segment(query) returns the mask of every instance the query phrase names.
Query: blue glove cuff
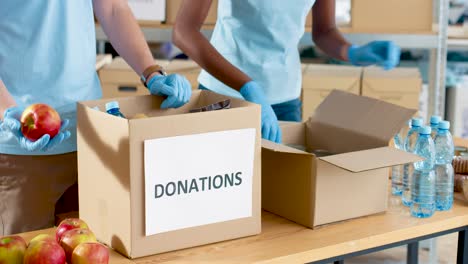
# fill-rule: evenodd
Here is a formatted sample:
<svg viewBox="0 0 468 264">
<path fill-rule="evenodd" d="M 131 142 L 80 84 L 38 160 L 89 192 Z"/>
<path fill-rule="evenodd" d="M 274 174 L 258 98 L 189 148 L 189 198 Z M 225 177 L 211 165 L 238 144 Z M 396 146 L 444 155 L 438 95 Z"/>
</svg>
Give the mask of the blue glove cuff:
<svg viewBox="0 0 468 264">
<path fill-rule="evenodd" d="M 355 58 L 355 51 L 361 47 L 357 45 L 352 45 L 348 48 L 348 52 L 347 53 L 349 62 L 354 65 L 357 66 L 357 65 Z"/>
<path fill-rule="evenodd" d="M 159 80 L 165 77 L 165 76 L 160 75 L 156 75 L 151 78 L 150 79 L 147 83 L 148 90 L 149 88 L 150 90 L 150 88 L 153 84 L 155 82 L 158 80 Z"/>
</svg>

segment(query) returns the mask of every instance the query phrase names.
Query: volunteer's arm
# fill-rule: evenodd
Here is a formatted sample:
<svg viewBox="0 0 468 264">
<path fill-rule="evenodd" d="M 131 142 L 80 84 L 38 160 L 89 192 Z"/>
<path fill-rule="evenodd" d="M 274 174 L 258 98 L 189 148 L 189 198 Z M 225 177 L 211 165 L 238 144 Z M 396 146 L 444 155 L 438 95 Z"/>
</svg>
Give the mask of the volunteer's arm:
<svg viewBox="0 0 468 264">
<path fill-rule="evenodd" d="M 320 49 L 333 58 L 345 61 L 348 61 L 348 50 L 351 44 L 346 41 L 340 32 L 336 25 L 335 18 L 335 0 L 317 0 L 314 5 L 312 11 L 312 19 L 313 21 L 312 36 L 315 43 Z"/>
<path fill-rule="evenodd" d="M 204 21 L 207 15 L 213 0 L 200 0 L 196 1 L 190 0 L 184 0 L 178 12 L 173 34 L 173 42 L 186 54 L 200 65 L 204 69 L 219 80 L 228 86 L 239 91 L 243 85 L 251 80 L 249 76 L 237 68 L 224 58 L 211 44 L 200 31 Z"/>
<path fill-rule="evenodd" d="M 95 14 L 104 31 L 108 37 L 112 45 L 115 49 L 135 71 L 140 76 L 146 68 L 154 64 L 153 57 L 142 32 L 131 11 L 126 0 L 93 0 L 93 6 Z"/>
<path fill-rule="evenodd" d="M 3 115 L 6 109 L 7 109 L 16 105 L 16 103 L 4 84 L 0 78 L 0 120 L 3 120 Z"/>
<path fill-rule="evenodd" d="M 261 105 L 262 137 L 269 140 L 277 142 L 281 142 L 281 130 L 276 116 L 264 93 L 263 88 L 246 74 L 226 60 L 210 43 L 200 32 L 203 23 L 208 13 L 213 0 L 200 0 L 196 1 L 190 0 L 183 0 L 177 16 L 173 34 L 173 42 L 192 59 L 197 62 L 200 66 L 216 78 L 228 86 L 239 91 L 245 100 L 256 103 Z"/>
<path fill-rule="evenodd" d="M 312 33 L 313 39 L 317 46 L 328 55 L 334 58 L 345 61 L 350 61 L 353 65 L 360 66 L 367 66 L 375 64 L 387 69 L 391 69 L 398 65 L 401 51 L 399 47 L 390 41 L 374 41 L 362 46 L 352 45 L 346 41 L 336 26 L 335 17 L 335 0 L 317 0 L 314 5 L 312 10 L 313 18 L 313 24 Z"/>
<path fill-rule="evenodd" d="M 94 11 L 96 15 L 111 43 L 116 50 L 135 71 L 138 75 L 142 75 L 144 71 L 154 64 L 153 57 L 142 32 L 136 21 L 130 9 L 126 0 L 93 0 Z M 151 94 L 168 97 L 161 103 L 161 108 L 177 108 L 183 105 L 189 101 L 191 97 L 191 88 L 190 84 L 186 78 L 177 74 L 172 74 L 168 76 L 163 76 L 156 71 L 150 69 L 151 74 L 146 79 L 146 84 Z"/>
</svg>

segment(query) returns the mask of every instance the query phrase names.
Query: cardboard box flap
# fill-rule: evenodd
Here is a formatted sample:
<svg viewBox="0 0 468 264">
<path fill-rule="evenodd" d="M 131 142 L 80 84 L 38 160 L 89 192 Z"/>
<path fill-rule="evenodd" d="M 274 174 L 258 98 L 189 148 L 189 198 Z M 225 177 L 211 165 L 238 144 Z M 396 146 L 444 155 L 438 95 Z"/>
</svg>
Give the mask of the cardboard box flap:
<svg viewBox="0 0 468 264">
<path fill-rule="evenodd" d="M 299 154 L 312 155 L 312 154 L 305 151 L 300 150 L 295 148 L 280 144 L 278 144 L 268 140 L 262 139 L 262 148 L 277 152 L 281 152 L 295 154 Z"/>
<path fill-rule="evenodd" d="M 387 146 L 390 140 L 416 112 L 416 110 L 398 106 L 371 98 L 357 95 L 337 90 L 333 90 L 330 94 L 319 106 L 307 122 L 307 145 L 309 149 L 322 149 L 336 154 Z"/>
<path fill-rule="evenodd" d="M 416 155 L 404 151 L 389 147 L 384 147 L 372 149 L 329 156 L 319 158 L 319 159 L 339 167 L 355 173 L 398 165 L 419 161 L 423 159 Z"/>
</svg>

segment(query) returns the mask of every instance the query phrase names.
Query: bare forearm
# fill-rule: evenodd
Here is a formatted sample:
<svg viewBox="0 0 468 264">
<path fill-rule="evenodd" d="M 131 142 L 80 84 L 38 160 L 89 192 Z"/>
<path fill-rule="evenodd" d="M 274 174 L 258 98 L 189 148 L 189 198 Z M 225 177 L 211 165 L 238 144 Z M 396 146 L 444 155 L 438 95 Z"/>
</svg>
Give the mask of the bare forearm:
<svg viewBox="0 0 468 264">
<path fill-rule="evenodd" d="M 233 65 L 222 56 L 200 32 L 195 30 L 186 30 L 176 27 L 174 33 L 174 43 L 192 59 L 197 62 L 200 66 L 216 78 L 228 86 L 237 90 L 238 90 L 247 82 L 251 80 L 251 78 Z"/>
<path fill-rule="evenodd" d="M 328 55 L 336 59 L 344 61 L 348 61 L 348 50 L 351 44 L 347 42 L 341 34 L 337 28 L 333 28 L 327 31 L 319 33 L 313 34 L 313 39 L 316 45 L 323 51 Z"/>
<path fill-rule="evenodd" d="M 0 80 L 0 119 L 3 119 L 3 115 L 6 109 L 16 105 L 16 102 L 8 91 L 1 79 Z"/>
<path fill-rule="evenodd" d="M 135 71 L 139 76 L 148 67 L 154 64 L 153 58 L 143 34 L 126 1 L 120 0 L 94 0 L 94 7 L 96 15 L 111 43 L 115 49 Z"/>
</svg>

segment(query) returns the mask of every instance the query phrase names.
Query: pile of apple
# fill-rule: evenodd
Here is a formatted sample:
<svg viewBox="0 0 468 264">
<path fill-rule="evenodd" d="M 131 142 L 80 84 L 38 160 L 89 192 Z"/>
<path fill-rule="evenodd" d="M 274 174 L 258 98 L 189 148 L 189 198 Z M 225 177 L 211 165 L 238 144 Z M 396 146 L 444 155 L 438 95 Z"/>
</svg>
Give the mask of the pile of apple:
<svg viewBox="0 0 468 264">
<path fill-rule="evenodd" d="M 109 249 L 105 246 L 97 242 L 96 238 L 88 226 L 83 220 L 76 218 L 70 218 L 62 221 L 56 230 L 55 235 L 41 234 L 33 238 L 27 245 L 23 238 L 19 236 L 11 236 L 0 238 L 0 264 L 101 264 L 107 264 L 109 260 Z"/>
</svg>

